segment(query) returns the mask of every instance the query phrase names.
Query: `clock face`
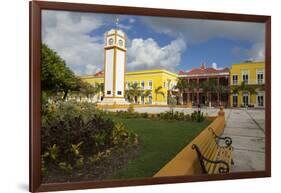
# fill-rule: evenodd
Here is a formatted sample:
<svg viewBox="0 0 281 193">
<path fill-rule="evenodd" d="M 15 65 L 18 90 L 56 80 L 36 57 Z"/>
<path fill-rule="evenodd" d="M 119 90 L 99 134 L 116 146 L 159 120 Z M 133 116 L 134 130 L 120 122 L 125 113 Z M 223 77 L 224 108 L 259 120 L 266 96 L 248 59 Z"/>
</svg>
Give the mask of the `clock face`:
<svg viewBox="0 0 281 193">
<path fill-rule="evenodd" d="M 110 38 L 109 41 L 109 45 L 113 45 L 113 38 Z"/>
<path fill-rule="evenodd" d="M 123 41 L 120 39 L 118 42 L 119 46 L 122 47 L 123 47 Z"/>
</svg>

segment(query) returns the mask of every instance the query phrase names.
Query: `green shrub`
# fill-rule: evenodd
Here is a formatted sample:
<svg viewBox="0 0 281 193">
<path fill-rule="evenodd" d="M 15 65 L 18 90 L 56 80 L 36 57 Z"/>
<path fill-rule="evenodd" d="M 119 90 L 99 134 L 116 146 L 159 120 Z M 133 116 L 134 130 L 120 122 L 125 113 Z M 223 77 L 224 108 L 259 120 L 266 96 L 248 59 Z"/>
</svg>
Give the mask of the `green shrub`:
<svg viewBox="0 0 281 193">
<path fill-rule="evenodd" d="M 96 110 L 93 105 L 88 105 L 87 103 L 81 104 L 67 102 L 65 103 L 57 104 L 56 108 L 53 112 L 49 112 L 42 117 L 41 140 L 41 153 L 42 151 L 41 162 L 42 166 L 41 169 L 42 175 L 49 175 L 49 170 L 60 171 L 65 174 L 73 174 L 73 172 L 81 169 L 91 162 L 98 161 L 109 156 L 112 148 L 126 148 L 131 145 L 138 145 L 138 141 L 137 136 L 120 123 L 115 124 L 110 118 L 105 118 L 108 113 Z"/>
<path fill-rule="evenodd" d="M 132 104 L 130 104 L 127 110 L 129 114 L 130 113 L 134 113 L 135 112 L 134 105 Z"/>
<path fill-rule="evenodd" d="M 176 111 L 173 115 L 173 119 L 176 120 L 181 120 L 180 117 L 180 115 L 178 111 Z"/>
<path fill-rule="evenodd" d="M 204 115 L 202 114 L 204 113 L 199 113 L 198 111 L 194 111 L 191 115 L 191 121 L 203 122 L 205 119 Z"/>
<path fill-rule="evenodd" d="M 176 98 L 169 96 L 168 99 L 168 104 L 174 106 L 178 103 L 177 102 Z"/>
<path fill-rule="evenodd" d="M 197 111 L 195 111 L 190 115 L 191 114 L 186 114 L 186 115 L 182 112 L 180 112 L 171 110 L 169 111 L 163 112 L 157 115 L 158 118 L 164 120 L 171 120 L 188 121 L 194 121 L 201 122 L 205 120 L 203 113 L 198 114 Z"/>
<path fill-rule="evenodd" d="M 115 124 L 112 130 L 111 137 L 112 143 L 115 145 L 128 145 L 132 144 L 136 145 L 135 142 L 137 135 L 127 129 L 123 123 L 120 122 Z"/>
<path fill-rule="evenodd" d="M 98 114 L 102 114 L 103 112 L 95 108 L 95 105 L 90 103 L 81 103 L 70 101 L 65 102 L 63 101 L 59 101 L 55 103 L 54 102 L 50 102 L 46 107 L 48 109 L 45 109 L 43 114 L 42 115 L 41 122 L 42 126 L 46 126 L 47 125 L 51 122 L 58 121 L 64 121 L 74 119 L 74 118 L 79 116 L 84 120 L 86 121 L 90 119 L 95 115 Z"/>
<path fill-rule="evenodd" d="M 184 117 L 184 120 L 189 121 L 191 121 L 191 115 L 190 114 L 186 114 Z"/>
<path fill-rule="evenodd" d="M 145 113 L 141 113 L 141 117 L 144 118 L 148 118 L 148 113 L 146 111 Z"/>
<path fill-rule="evenodd" d="M 71 174 L 72 170 L 73 172 L 73 166 L 72 168 L 71 164 L 64 162 L 60 162 L 58 165 L 60 170 L 61 170 L 69 174 Z"/>
</svg>

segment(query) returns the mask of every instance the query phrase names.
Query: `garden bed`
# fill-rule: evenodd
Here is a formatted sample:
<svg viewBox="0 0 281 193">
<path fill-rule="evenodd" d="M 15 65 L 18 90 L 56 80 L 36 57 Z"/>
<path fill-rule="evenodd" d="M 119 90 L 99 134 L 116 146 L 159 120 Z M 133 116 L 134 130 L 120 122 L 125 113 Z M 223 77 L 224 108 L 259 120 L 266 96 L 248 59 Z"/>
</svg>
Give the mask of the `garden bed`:
<svg viewBox="0 0 281 193">
<path fill-rule="evenodd" d="M 117 149 L 113 150 L 110 156 L 103 159 L 98 163 L 94 164 L 86 164 L 83 168 L 78 171 L 73 171 L 71 175 L 67 173 L 63 173 L 59 171 L 55 168 L 49 168 L 49 175 L 42 178 L 43 183 L 52 183 L 67 182 L 90 181 L 94 181 L 103 180 L 107 178 L 112 175 L 121 168 L 128 164 L 131 160 L 136 158 L 139 153 L 139 147 L 137 146 L 135 147 L 131 147 L 124 149 L 121 151 Z"/>
<path fill-rule="evenodd" d="M 132 109 L 128 109 L 128 112 L 121 112 L 113 113 L 97 110 L 93 105 L 85 104 L 62 103 L 46 109 L 43 114 L 41 134 L 42 138 L 42 160 L 41 167 L 43 183 L 71 182 L 80 181 L 93 181 L 109 179 L 144 178 L 151 177 L 171 159 L 210 123 L 203 114 L 199 114 L 195 112 L 190 115 L 172 111 L 168 111 L 160 114 L 151 115 L 146 113 L 137 113 Z"/>
</svg>

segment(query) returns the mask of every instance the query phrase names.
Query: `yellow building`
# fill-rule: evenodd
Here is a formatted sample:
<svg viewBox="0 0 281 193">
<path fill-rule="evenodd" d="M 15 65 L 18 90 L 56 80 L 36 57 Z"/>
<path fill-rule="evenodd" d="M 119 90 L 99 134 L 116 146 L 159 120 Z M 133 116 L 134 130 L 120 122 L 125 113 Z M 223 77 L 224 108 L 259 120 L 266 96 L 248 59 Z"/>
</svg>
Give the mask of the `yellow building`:
<svg viewBox="0 0 281 193">
<path fill-rule="evenodd" d="M 264 107 L 265 99 L 264 89 L 265 79 L 265 66 L 264 62 L 256 62 L 248 61 L 246 62 L 237 64 L 233 64 L 230 71 L 230 77 L 231 81 L 230 82 L 231 86 L 230 103 L 232 107 Z M 244 86 L 242 85 L 244 81 Z"/>
<path fill-rule="evenodd" d="M 168 103 L 168 97 L 169 91 L 173 90 L 177 82 L 177 74 L 161 69 L 154 70 L 143 70 L 131 72 L 127 72 L 125 75 L 125 89 L 126 91 L 130 90 L 132 85 L 136 82 L 138 86 L 138 90 L 143 91 L 142 93 L 148 92 L 148 95 L 142 94 L 139 96 L 133 98 L 133 102 L 141 104 L 159 104 L 163 105 Z M 98 84 L 104 84 L 104 73 L 100 72 L 96 74 L 91 76 L 85 76 L 79 77 L 83 80 L 95 86 Z M 98 102 L 102 100 L 103 93 L 101 93 L 91 98 L 91 102 Z M 163 87 L 157 90 L 161 86 Z"/>
</svg>

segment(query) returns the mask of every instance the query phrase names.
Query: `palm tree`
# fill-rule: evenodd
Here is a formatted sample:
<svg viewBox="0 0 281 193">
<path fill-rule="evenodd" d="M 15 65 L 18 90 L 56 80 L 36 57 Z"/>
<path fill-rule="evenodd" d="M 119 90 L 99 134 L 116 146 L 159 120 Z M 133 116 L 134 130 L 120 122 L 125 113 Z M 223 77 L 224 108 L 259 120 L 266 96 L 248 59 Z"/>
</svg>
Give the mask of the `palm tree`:
<svg viewBox="0 0 281 193">
<path fill-rule="evenodd" d="M 187 85 L 188 90 L 190 90 L 192 94 L 192 104 L 194 101 L 195 90 L 197 87 L 197 83 L 193 81 L 191 82 Z"/>
<path fill-rule="evenodd" d="M 95 88 L 96 95 L 97 93 L 98 95 L 98 99 L 101 99 L 99 98 L 103 97 L 104 89 L 104 84 L 102 83 L 97 83 L 94 88 Z M 102 96 L 101 97 L 100 95 L 102 92 Z"/>
<path fill-rule="evenodd" d="M 217 91 L 217 85 L 216 81 L 211 79 L 211 81 L 210 79 L 208 84 L 210 93 L 211 93 L 209 97 L 210 97 L 209 101 L 212 102 L 212 93 Z"/>
<path fill-rule="evenodd" d="M 158 94 L 163 95 L 161 96 L 165 97 L 165 95 L 163 91 L 160 90 L 162 90 L 162 86 L 158 86 L 157 89 L 156 87 L 154 91 L 156 95 L 156 101 L 157 103 Z"/>
<path fill-rule="evenodd" d="M 217 91 L 219 94 L 219 102 L 221 105 L 221 97 L 222 95 L 227 93 L 228 91 L 227 87 L 224 85 L 218 85 L 217 90 Z"/>
<path fill-rule="evenodd" d="M 257 89 L 261 91 L 265 91 L 265 85 L 264 84 L 262 85 L 258 85 L 258 88 Z"/>
<path fill-rule="evenodd" d="M 152 91 L 150 90 L 146 90 L 142 92 L 141 95 L 145 98 L 149 97 L 151 95 Z"/>
<path fill-rule="evenodd" d="M 175 87 L 175 89 L 178 89 L 179 91 L 180 98 L 180 102 L 178 103 L 182 104 L 183 102 L 183 93 L 184 91 L 187 87 L 187 81 L 185 79 L 181 78 L 179 78 L 177 83 Z"/>
<path fill-rule="evenodd" d="M 206 97 L 207 102 L 206 100 L 205 103 L 208 103 L 208 99 L 207 95 L 209 91 L 209 85 L 207 81 L 205 81 L 201 83 L 200 87 L 202 88 L 203 92 Z"/>
<path fill-rule="evenodd" d="M 131 89 L 127 89 L 126 91 L 125 89 L 125 98 L 129 100 L 131 102 L 132 102 L 133 94 Z"/>
<path fill-rule="evenodd" d="M 242 82 L 239 88 L 240 91 L 248 91 L 249 87 L 245 82 L 246 81 L 242 81 Z"/>
<path fill-rule="evenodd" d="M 249 99 L 250 99 L 249 103 L 250 101 L 250 105 L 251 103 L 251 95 L 256 95 L 257 93 L 256 88 L 257 90 L 257 87 L 253 85 L 249 86 L 251 85 L 248 86 L 248 91 L 250 95 Z"/>
<path fill-rule="evenodd" d="M 239 86 L 232 86 L 231 89 L 230 94 L 238 94 L 240 90 Z"/>
<path fill-rule="evenodd" d="M 134 102 L 137 103 L 138 101 L 138 97 L 141 96 L 142 92 L 140 87 L 139 87 L 137 83 L 135 83 L 131 85 L 128 91 L 129 96 L 134 98 Z"/>
<path fill-rule="evenodd" d="M 91 95 L 95 95 L 96 94 L 96 90 L 91 84 L 87 82 L 82 82 L 82 81 L 78 84 L 80 84 L 80 90 L 79 88 L 80 93 L 82 93 L 86 98 L 87 96 L 88 100 Z"/>
<path fill-rule="evenodd" d="M 258 93 L 256 91 L 257 87 L 253 85 L 249 85 L 247 84 L 243 81 L 240 86 L 239 89 L 240 90 L 245 92 L 249 92 L 250 96 L 249 97 L 249 102 L 251 105 L 251 95 L 256 94 Z"/>
</svg>

